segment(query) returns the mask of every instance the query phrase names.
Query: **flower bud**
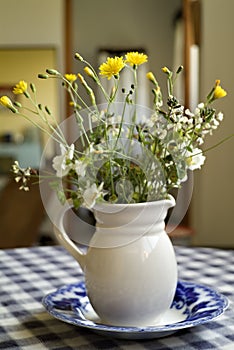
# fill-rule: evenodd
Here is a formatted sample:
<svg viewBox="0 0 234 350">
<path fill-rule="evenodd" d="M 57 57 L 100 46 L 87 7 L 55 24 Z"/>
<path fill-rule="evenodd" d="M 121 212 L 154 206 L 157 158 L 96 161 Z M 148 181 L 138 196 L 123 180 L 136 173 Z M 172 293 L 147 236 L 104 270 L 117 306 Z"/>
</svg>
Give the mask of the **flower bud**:
<svg viewBox="0 0 234 350">
<path fill-rule="evenodd" d="M 9 109 L 14 113 L 16 113 L 19 111 L 13 106 L 12 102 L 8 96 L 2 96 L 0 99 L 0 104 L 5 107 Z"/>
<path fill-rule="evenodd" d="M 95 96 L 92 90 L 90 89 L 89 93 L 90 97 L 90 99 L 93 106 L 94 104 L 95 106 L 96 102 Z"/>
<path fill-rule="evenodd" d="M 171 73 L 169 69 L 168 69 L 165 65 L 162 69 L 163 72 L 169 75 Z"/>
<path fill-rule="evenodd" d="M 14 113 L 18 113 L 17 107 L 16 109 L 14 106 L 9 106 L 8 108 Z"/>
<path fill-rule="evenodd" d="M 69 106 L 74 107 L 76 109 L 77 109 L 81 110 L 82 108 L 80 105 L 75 102 L 71 101 L 69 102 Z"/>
<path fill-rule="evenodd" d="M 38 74 L 38 78 L 43 79 L 48 79 L 49 78 L 48 74 Z"/>
<path fill-rule="evenodd" d="M 158 84 L 154 75 L 152 72 L 148 72 L 146 75 L 146 76 L 154 85 L 158 86 Z"/>
<path fill-rule="evenodd" d="M 79 72 L 77 75 L 83 85 L 87 84 L 86 83 L 83 77 Z"/>
<path fill-rule="evenodd" d="M 60 75 L 60 74 L 57 70 L 51 69 L 46 69 L 46 72 L 51 75 Z"/>
<path fill-rule="evenodd" d="M 176 73 L 177 74 L 178 74 L 185 68 L 181 65 L 180 65 L 177 70 Z"/>
<path fill-rule="evenodd" d="M 87 66 L 84 68 L 84 72 L 94 80 L 96 81 L 96 77 L 93 71 Z"/>
<path fill-rule="evenodd" d="M 36 88 L 34 84 L 32 83 L 30 83 L 30 87 L 32 92 L 35 93 L 36 92 Z"/>
<path fill-rule="evenodd" d="M 84 61 L 83 57 L 78 53 L 75 54 L 75 59 L 76 59 L 82 62 Z"/>
<path fill-rule="evenodd" d="M 30 94 L 26 91 L 23 92 L 23 93 L 26 98 L 29 98 L 30 96 Z"/>
<path fill-rule="evenodd" d="M 116 88 L 114 85 L 111 90 L 110 97 L 111 101 L 115 96 L 116 92 Z M 122 91 L 124 94 L 125 91 L 123 87 Z"/>
<path fill-rule="evenodd" d="M 48 106 L 45 106 L 45 111 L 50 115 L 51 115 L 51 111 L 49 110 Z"/>
<path fill-rule="evenodd" d="M 20 102 L 16 101 L 12 104 L 15 104 L 13 105 L 19 108 L 23 107 L 22 106 L 22 104 Z"/>
</svg>

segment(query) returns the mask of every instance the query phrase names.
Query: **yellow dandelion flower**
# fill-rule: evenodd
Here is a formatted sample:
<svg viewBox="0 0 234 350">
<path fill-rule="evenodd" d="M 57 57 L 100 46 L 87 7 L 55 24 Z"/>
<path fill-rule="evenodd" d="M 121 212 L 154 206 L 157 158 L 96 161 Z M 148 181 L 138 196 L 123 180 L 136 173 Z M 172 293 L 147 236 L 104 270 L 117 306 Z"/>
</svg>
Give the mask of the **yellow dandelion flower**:
<svg viewBox="0 0 234 350">
<path fill-rule="evenodd" d="M 102 75 L 108 78 L 108 81 L 111 77 L 115 76 L 114 77 L 118 75 L 120 71 L 124 68 L 125 64 L 123 58 L 124 57 L 117 57 L 117 56 L 113 58 L 108 57 L 105 63 L 101 64 L 99 68 L 100 72 L 100 75 Z"/>
<path fill-rule="evenodd" d="M 26 82 L 22 80 L 22 82 L 21 80 L 18 84 L 17 83 L 13 89 L 13 93 L 17 95 L 18 94 L 22 94 L 26 92 L 27 90 L 27 84 Z"/>
<path fill-rule="evenodd" d="M 142 64 L 148 61 L 148 56 L 145 54 L 137 52 L 128 52 L 125 57 L 126 57 L 126 62 L 130 64 L 132 66 L 137 66 Z"/>
<path fill-rule="evenodd" d="M 220 80 L 216 80 L 216 84 L 215 85 L 213 97 L 214 99 L 218 99 L 226 96 L 227 94 L 227 93 L 220 85 Z"/>
<path fill-rule="evenodd" d="M 0 104 L 3 106 L 8 108 L 13 106 L 12 102 L 8 96 L 1 96 L 0 100 Z"/>
<path fill-rule="evenodd" d="M 11 100 L 8 96 L 1 96 L 0 99 L 0 104 L 5 107 L 9 109 L 14 113 L 18 112 L 16 108 L 14 106 Z"/>
<path fill-rule="evenodd" d="M 72 83 L 73 82 L 77 79 L 77 76 L 74 74 L 65 74 L 64 76 L 68 81 Z"/>
</svg>

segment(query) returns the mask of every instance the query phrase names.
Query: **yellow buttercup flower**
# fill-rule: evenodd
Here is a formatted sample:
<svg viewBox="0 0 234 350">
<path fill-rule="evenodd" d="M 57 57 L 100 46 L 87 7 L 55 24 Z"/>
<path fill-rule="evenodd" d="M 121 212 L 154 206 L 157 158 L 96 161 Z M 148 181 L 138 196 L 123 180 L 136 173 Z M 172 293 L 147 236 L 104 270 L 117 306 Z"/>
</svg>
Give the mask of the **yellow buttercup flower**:
<svg viewBox="0 0 234 350">
<path fill-rule="evenodd" d="M 13 89 L 13 93 L 17 95 L 18 94 L 22 94 L 27 91 L 27 84 L 26 82 L 22 80 L 22 82 L 21 80 L 18 84 L 17 83 Z"/>
<path fill-rule="evenodd" d="M 125 64 L 123 58 L 124 57 L 117 57 L 117 56 L 113 58 L 108 57 L 105 63 L 101 64 L 100 68 L 99 66 L 100 74 L 101 75 L 102 75 L 108 78 L 108 81 L 112 77 L 118 76 L 119 72 L 124 68 Z"/>
<path fill-rule="evenodd" d="M 77 79 L 77 76 L 74 74 L 65 74 L 64 76 L 68 81 L 72 83 L 73 82 Z"/>
<path fill-rule="evenodd" d="M 147 62 L 148 58 L 149 57 L 145 54 L 137 52 L 128 52 L 125 57 L 126 57 L 126 62 L 128 63 L 132 66 L 137 66 L 142 64 L 146 62 Z"/>
<path fill-rule="evenodd" d="M 216 80 L 216 85 L 214 89 L 213 99 L 214 97 L 214 99 L 218 99 L 226 96 L 227 94 L 227 93 L 220 85 L 220 80 Z"/>
</svg>

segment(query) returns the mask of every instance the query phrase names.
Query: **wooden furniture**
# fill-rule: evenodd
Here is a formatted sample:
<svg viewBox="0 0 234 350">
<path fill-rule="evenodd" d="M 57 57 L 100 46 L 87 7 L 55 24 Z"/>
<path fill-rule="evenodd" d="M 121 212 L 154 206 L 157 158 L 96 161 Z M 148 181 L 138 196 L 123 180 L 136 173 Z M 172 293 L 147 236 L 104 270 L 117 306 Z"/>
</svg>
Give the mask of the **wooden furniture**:
<svg viewBox="0 0 234 350">
<path fill-rule="evenodd" d="M 42 203 L 38 184 L 32 184 L 29 192 L 19 190 L 19 186 L 15 181 L 13 177 L 10 177 L 8 181 L 1 191 L 0 194 L 0 248 L 8 248 L 32 246 L 37 240 L 40 226 L 45 215 L 44 208 Z"/>
<path fill-rule="evenodd" d="M 171 231 L 169 226 L 166 228 L 166 232 L 169 228 L 169 230 L 168 234 L 173 244 L 175 245 L 190 246 L 192 241 L 192 239 L 194 232 L 192 228 L 188 226 L 178 225 L 175 229 Z"/>
</svg>

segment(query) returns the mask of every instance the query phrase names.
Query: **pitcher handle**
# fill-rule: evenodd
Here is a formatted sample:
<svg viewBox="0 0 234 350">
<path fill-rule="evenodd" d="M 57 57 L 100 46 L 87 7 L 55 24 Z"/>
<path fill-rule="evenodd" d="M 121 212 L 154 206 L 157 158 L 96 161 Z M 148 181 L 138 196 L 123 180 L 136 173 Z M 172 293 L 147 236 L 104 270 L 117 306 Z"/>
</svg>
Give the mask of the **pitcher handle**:
<svg viewBox="0 0 234 350">
<path fill-rule="evenodd" d="M 72 208 L 73 208 L 73 206 L 72 202 L 68 201 L 67 201 L 65 205 L 61 207 L 62 208 L 58 211 L 56 221 L 53 227 L 56 237 L 61 245 L 68 250 L 68 251 L 75 259 L 79 264 L 81 267 L 84 271 L 86 253 L 85 255 L 70 238 L 66 232 L 63 223 L 66 212 Z"/>
</svg>

